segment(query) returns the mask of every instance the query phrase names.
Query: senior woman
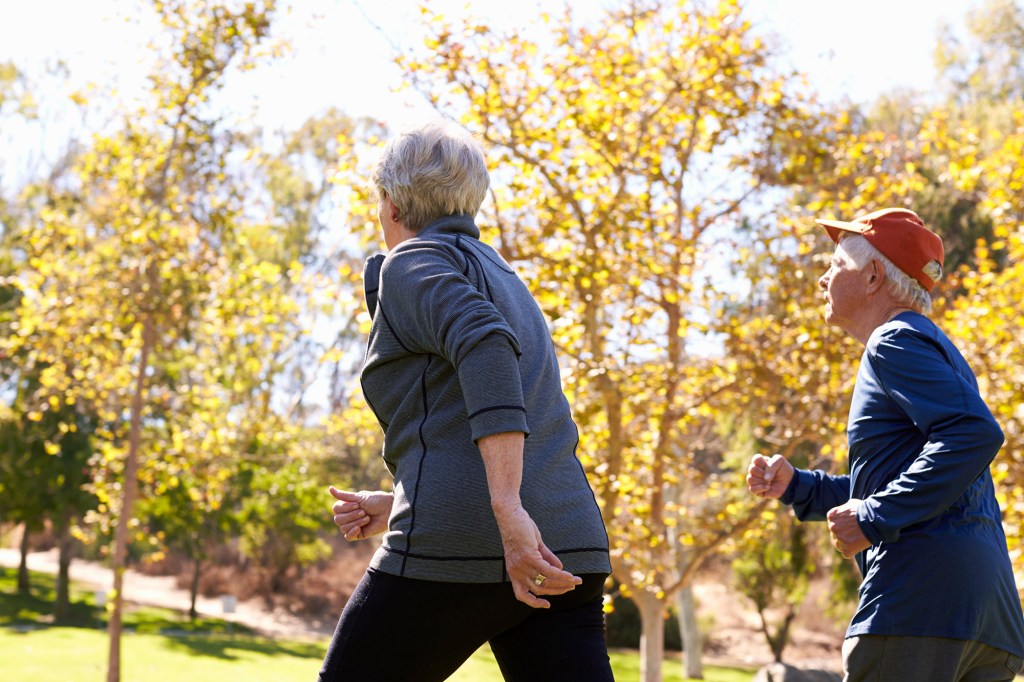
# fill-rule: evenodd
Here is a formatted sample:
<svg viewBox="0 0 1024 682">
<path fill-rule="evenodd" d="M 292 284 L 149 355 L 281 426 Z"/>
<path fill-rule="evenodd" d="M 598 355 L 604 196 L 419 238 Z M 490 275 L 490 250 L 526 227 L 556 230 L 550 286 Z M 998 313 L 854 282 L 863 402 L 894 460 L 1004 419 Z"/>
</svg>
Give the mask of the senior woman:
<svg viewBox="0 0 1024 682">
<path fill-rule="evenodd" d="M 600 682 L 613 679 L 606 650 L 602 604 L 603 583 L 610 572 L 607 535 L 594 496 L 575 451 L 579 437 L 561 388 L 558 366 L 545 318 L 523 282 L 495 250 L 480 241 L 474 218 L 490 185 L 482 149 L 469 134 L 448 121 L 435 121 L 397 136 L 387 144 L 371 178 L 379 198 L 378 214 L 389 254 L 370 257 L 363 272 L 366 299 L 372 322 L 361 378 L 363 391 L 385 434 L 383 458 L 394 480 L 393 492 L 341 491 L 332 487 L 334 520 L 349 541 L 384 533 L 382 543 L 344 609 L 320 673 L 320 681 L 444 681 L 483 644 L 488 642 L 506 680 L 524 682 L 547 680 Z"/>
</svg>

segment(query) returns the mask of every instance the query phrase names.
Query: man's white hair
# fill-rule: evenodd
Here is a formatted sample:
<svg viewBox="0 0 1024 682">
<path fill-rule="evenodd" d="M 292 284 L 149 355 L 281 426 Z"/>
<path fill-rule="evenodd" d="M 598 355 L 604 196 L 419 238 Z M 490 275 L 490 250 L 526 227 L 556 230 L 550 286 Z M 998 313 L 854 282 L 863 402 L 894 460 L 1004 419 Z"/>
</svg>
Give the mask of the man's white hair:
<svg viewBox="0 0 1024 682">
<path fill-rule="evenodd" d="M 862 269 L 869 264 L 872 259 L 877 259 L 883 264 L 890 293 L 897 303 L 924 314 L 931 313 L 932 302 L 929 292 L 917 281 L 905 273 L 884 255 L 863 236 L 852 232 L 843 232 L 838 245 L 852 260 L 858 269 Z"/>
<path fill-rule="evenodd" d="M 399 134 L 386 145 L 372 173 L 372 180 L 378 196 L 388 196 L 398 210 L 400 219 L 406 228 L 416 233 L 433 221 L 444 216 L 459 214 L 475 216 L 486 195 L 489 185 L 489 177 L 481 145 L 464 128 L 444 119 L 438 119 Z"/>
</svg>

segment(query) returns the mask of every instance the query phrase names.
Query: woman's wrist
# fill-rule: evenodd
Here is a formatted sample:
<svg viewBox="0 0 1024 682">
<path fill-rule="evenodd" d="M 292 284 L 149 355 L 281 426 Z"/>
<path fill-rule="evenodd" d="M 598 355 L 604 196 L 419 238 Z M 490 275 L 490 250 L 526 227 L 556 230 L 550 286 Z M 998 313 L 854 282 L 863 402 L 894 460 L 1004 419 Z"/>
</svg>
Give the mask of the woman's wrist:
<svg viewBox="0 0 1024 682">
<path fill-rule="evenodd" d="M 512 516 L 522 508 L 521 502 L 517 494 L 514 496 L 510 496 L 498 498 L 492 498 L 492 510 L 495 516 L 498 521 Z"/>
</svg>

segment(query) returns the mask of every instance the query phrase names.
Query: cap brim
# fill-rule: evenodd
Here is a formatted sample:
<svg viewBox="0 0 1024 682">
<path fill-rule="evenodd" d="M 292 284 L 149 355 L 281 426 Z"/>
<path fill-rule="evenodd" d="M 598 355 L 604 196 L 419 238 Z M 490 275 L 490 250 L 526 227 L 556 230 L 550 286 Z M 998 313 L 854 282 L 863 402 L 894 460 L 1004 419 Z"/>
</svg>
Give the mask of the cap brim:
<svg viewBox="0 0 1024 682">
<path fill-rule="evenodd" d="M 838 243 L 840 230 L 862 234 L 872 228 L 870 225 L 864 223 L 817 219 L 814 221 L 825 228 L 833 242 Z"/>
</svg>

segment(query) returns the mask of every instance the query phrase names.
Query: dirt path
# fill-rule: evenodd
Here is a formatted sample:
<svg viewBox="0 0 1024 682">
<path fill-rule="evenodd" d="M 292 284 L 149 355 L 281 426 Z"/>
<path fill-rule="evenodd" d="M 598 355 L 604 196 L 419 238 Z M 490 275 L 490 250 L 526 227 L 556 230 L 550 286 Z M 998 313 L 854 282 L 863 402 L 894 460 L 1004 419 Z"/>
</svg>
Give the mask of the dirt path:
<svg viewBox="0 0 1024 682">
<path fill-rule="evenodd" d="M 712 646 L 703 656 L 705 663 L 759 667 L 772 661 L 771 655 L 762 635 L 757 617 L 732 589 L 721 582 L 707 582 L 695 586 L 699 615 L 713 621 Z M 319 624 L 302 620 L 286 613 L 268 611 L 261 600 L 238 602 L 235 612 L 226 614 L 220 599 L 199 596 L 196 610 L 203 616 L 220 618 L 245 625 L 267 636 L 325 641 L 333 630 L 333 622 Z M 787 662 L 807 668 L 837 669 L 842 630 L 835 627 L 807 627 L 804 622 L 795 626 L 790 646 L 786 650 Z M 125 578 L 125 598 L 128 602 L 187 611 L 189 607 L 189 592 L 178 587 L 174 576 L 148 576 L 128 569 Z M 98 589 L 111 589 L 113 573 L 100 563 L 75 559 L 70 566 L 71 580 Z M 53 574 L 57 573 L 57 551 L 29 553 L 28 565 L 31 570 Z M 17 567 L 20 553 L 14 549 L 0 548 L 0 566 Z M 805 612 L 814 611 L 810 606 Z"/>
<path fill-rule="evenodd" d="M 265 635 L 303 639 L 322 639 L 332 634 L 326 626 L 317 627 L 286 613 L 268 611 L 260 600 L 238 601 L 234 613 L 226 613 L 221 599 L 198 596 L 196 607 L 199 615 L 218 618 L 245 625 Z M 187 611 L 190 605 L 189 592 L 178 587 L 174 576 L 147 576 L 128 569 L 124 575 L 124 597 L 127 602 Z M 99 590 L 110 590 L 112 586 L 112 571 L 100 563 L 76 559 L 70 565 L 70 576 L 72 580 Z M 28 555 L 28 569 L 56 575 L 58 569 L 58 556 L 56 549 L 45 552 L 35 552 Z M 16 549 L 0 548 L 0 566 L 17 568 L 21 554 Z"/>
</svg>

